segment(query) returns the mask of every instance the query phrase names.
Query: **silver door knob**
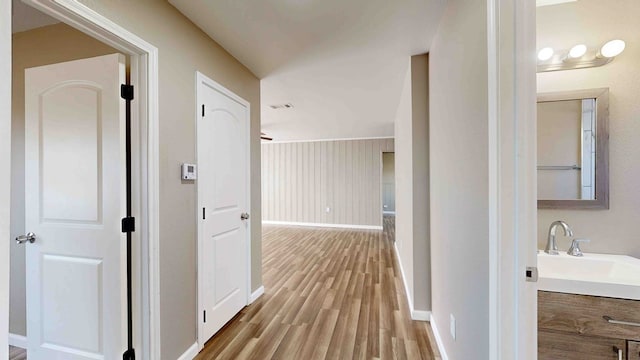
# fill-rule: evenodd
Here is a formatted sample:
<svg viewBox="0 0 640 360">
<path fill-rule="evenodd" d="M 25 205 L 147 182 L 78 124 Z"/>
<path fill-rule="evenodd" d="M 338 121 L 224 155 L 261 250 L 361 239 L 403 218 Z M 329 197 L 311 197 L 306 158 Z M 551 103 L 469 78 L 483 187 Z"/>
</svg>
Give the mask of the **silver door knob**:
<svg viewBox="0 0 640 360">
<path fill-rule="evenodd" d="M 26 242 L 33 243 L 34 243 L 36 239 L 36 235 L 32 232 L 30 232 L 25 235 L 21 235 L 15 238 L 15 239 L 18 244 L 22 244 Z"/>
<path fill-rule="evenodd" d="M 242 213 L 240 218 L 242 219 L 240 220 L 245 220 L 249 219 L 250 215 L 247 213 Z"/>
</svg>

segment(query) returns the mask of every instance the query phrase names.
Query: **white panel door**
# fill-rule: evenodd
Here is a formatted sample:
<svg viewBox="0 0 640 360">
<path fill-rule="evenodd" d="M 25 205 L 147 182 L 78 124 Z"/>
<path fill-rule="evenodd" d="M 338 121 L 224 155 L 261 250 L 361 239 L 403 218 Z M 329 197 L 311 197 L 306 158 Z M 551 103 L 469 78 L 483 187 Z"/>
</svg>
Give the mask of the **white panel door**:
<svg viewBox="0 0 640 360">
<path fill-rule="evenodd" d="M 249 115 L 248 104 L 222 88 L 198 81 L 198 102 L 204 106 L 204 112 L 199 114 L 197 125 L 198 186 L 199 218 L 198 275 L 199 309 L 199 340 L 200 346 L 248 304 L 248 220 L 242 218 L 248 207 L 248 133 Z"/>
<path fill-rule="evenodd" d="M 124 140 L 125 102 L 120 97 L 120 85 L 126 82 L 124 55 L 114 54 L 105 56 L 27 69 L 25 73 L 26 168 L 26 231 L 35 233 L 35 243 L 26 242 L 27 320 L 28 356 L 29 360 L 74 359 L 120 359 L 125 348 L 126 320 L 125 236 L 121 233 L 120 220 L 124 215 L 125 195 Z"/>
</svg>

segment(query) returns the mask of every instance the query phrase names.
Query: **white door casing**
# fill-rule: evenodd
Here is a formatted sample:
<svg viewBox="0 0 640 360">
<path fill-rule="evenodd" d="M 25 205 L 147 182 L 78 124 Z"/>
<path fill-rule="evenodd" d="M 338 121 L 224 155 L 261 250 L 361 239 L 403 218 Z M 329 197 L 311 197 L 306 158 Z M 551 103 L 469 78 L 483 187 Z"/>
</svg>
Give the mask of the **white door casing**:
<svg viewBox="0 0 640 360">
<path fill-rule="evenodd" d="M 197 95 L 198 111 L 196 123 L 197 139 L 198 174 L 197 186 L 198 191 L 198 343 L 200 347 L 248 303 L 249 291 L 249 264 L 250 234 L 249 221 L 240 217 L 249 210 L 249 103 L 210 79 L 197 73 Z"/>
<path fill-rule="evenodd" d="M 9 300 L 9 271 L 10 250 L 8 241 L 10 234 L 10 205 L 11 153 L 11 110 L 12 105 L 11 94 L 12 77 L 11 54 L 11 30 L 12 14 L 10 1 L 1 1 L 0 6 L 0 79 L 4 79 L 0 83 L 0 169 L 4 169 L 0 173 L 0 239 L 5 240 L 0 242 L 0 295 L 0 332 L 0 359 L 8 359 Z"/>
<path fill-rule="evenodd" d="M 124 120 L 125 102 L 120 97 L 120 85 L 126 82 L 124 55 L 115 54 L 34 68 L 25 70 L 25 114 L 26 230 L 37 234 L 34 244 L 26 243 L 27 323 L 28 359 L 114 359 L 122 356 L 126 337 L 126 315 L 125 238 L 120 228 L 120 220 L 125 215 Z"/>
</svg>

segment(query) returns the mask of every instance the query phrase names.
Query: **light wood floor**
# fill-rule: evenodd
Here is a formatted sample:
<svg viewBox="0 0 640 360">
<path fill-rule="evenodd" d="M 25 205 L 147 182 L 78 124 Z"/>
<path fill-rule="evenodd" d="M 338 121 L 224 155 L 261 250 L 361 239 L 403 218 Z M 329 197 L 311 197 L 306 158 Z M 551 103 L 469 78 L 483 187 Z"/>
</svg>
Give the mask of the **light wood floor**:
<svg viewBox="0 0 640 360">
<path fill-rule="evenodd" d="M 393 359 L 438 359 L 428 323 L 411 321 L 401 277 L 393 249 L 394 217 L 385 217 L 385 231 L 344 230 L 265 226 L 263 230 L 263 279 L 266 293 L 251 305 L 247 307 L 210 340 L 196 359 Z"/>
<path fill-rule="evenodd" d="M 9 360 L 26 360 L 27 358 L 26 350 L 17 347 L 11 346 L 9 346 Z"/>
</svg>

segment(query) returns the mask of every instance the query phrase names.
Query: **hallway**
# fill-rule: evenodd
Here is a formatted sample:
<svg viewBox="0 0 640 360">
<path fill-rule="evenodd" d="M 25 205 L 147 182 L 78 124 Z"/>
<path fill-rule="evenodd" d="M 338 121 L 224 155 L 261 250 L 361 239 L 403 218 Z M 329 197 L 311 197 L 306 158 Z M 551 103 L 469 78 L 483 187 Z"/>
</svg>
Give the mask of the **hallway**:
<svg viewBox="0 0 640 360">
<path fill-rule="evenodd" d="M 332 359 L 337 358 L 426 359 L 440 359 L 432 353 L 435 346 L 429 323 L 411 321 L 400 272 L 393 250 L 393 237 L 395 233 L 394 216 L 385 216 L 384 231 L 268 226 L 263 226 L 263 274 L 265 294 L 253 304 L 247 307 L 209 341 L 197 359 Z"/>
</svg>

